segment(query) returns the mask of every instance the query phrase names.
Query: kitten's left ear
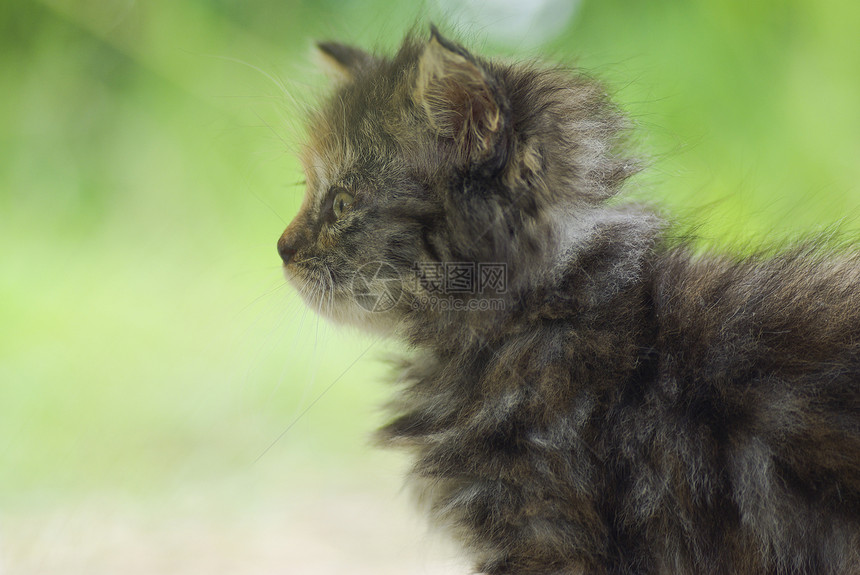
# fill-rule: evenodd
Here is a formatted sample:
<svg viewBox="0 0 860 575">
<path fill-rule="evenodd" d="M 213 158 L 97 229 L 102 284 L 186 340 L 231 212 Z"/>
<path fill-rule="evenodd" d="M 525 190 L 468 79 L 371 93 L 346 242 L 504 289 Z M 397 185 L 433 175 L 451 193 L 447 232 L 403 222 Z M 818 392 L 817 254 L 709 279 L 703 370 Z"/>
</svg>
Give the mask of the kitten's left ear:
<svg viewBox="0 0 860 575">
<path fill-rule="evenodd" d="M 349 80 L 353 78 L 358 70 L 373 63 L 374 57 L 359 48 L 335 42 L 318 42 L 317 47 L 324 62 L 334 75 L 341 79 Z"/>
<path fill-rule="evenodd" d="M 500 98 L 493 81 L 482 65 L 467 52 L 442 37 L 435 28 L 431 26 L 431 37 L 420 57 L 413 99 L 425 112 L 433 129 L 442 137 L 453 140 L 460 160 L 466 163 L 486 159 L 497 145 L 502 129 L 503 117 Z"/>
</svg>

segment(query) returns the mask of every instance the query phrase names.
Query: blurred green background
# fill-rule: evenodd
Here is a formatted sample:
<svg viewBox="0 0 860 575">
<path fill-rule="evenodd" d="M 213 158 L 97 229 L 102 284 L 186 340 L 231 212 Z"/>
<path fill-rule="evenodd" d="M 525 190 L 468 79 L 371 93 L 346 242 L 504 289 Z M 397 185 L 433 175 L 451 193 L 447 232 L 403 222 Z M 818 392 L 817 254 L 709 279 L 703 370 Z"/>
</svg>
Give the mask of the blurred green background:
<svg viewBox="0 0 860 575">
<path fill-rule="evenodd" d="M 344 573 L 460 572 L 456 558 L 443 551 L 444 565 L 419 542 L 424 536 L 398 489 L 405 462 L 366 445 L 387 392 L 379 356 L 392 346 L 334 328 L 307 312 L 283 281 L 274 243 L 300 203 L 302 177 L 293 154 L 302 138 L 301 106 L 324 92 L 327 82 L 311 58 L 313 39 L 337 39 L 390 51 L 409 27 L 432 20 L 484 53 L 576 63 L 605 80 L 636 124 L 635 141 L 652 166 L 629 187 L 634 196 L 658 202 L 681 218 L 695 218 L 703 243 L 756 243 L 813 231 L 834 223 L 853 231 L 860 211 L 860 7 L 846 0 L 745 2 L 588 0 L 576 5 L 557 2 L 527 27 L 511 31 L 493 2 L 466 2 L 482 20 L 470 20 L 446 6 L 374 1 L 8 0 L 0 10 L 0 573 L 163 573 Z"/>
</svg>

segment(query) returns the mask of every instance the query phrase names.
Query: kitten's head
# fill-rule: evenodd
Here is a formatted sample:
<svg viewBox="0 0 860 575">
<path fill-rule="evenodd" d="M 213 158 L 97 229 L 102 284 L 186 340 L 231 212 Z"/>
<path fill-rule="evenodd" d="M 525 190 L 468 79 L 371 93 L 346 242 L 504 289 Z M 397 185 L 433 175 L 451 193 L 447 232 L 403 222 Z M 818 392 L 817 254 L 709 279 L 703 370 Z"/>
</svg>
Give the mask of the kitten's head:
<svg viewBox="0 0 860 575">
<path fill-rule="evenodd" d="M 624 123 L 599 84 L 580 74 L 530 65 L 497 63 L 478 58 L 432 29 L 429 39 L 407 38 L 393 58 L 380 57 L 336 42 L 318 45 L 342 76 L 333 94 L 310 120 L 309 137 L 302 159 L 307 179 L 307 193 L 302 208 L 277 243 L 287 275 L 311 306 L 338 321 L 383 329 L 418 323 L 484 321 L 514 308 L 519 296 L 555 257 L 561 232 L 609 198 L 636 168 L 635 163 L 618 152 L 617 140 Z M 492 286 L 480 275 L 493 268 Z M 483 306 L 488 298 L 502 305 Z"/>
</svg>

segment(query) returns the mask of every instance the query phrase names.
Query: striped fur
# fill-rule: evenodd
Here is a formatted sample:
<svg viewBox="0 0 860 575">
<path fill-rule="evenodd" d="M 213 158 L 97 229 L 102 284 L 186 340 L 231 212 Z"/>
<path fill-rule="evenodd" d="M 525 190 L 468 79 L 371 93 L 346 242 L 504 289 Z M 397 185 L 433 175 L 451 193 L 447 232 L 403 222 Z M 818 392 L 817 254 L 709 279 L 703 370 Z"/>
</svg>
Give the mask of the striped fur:
<svg viewBox="0 0 860 575">
<path fill-rule="evenodd" d="M 466 546 L 480 571 L 489 574 L 860 574 L 860 257 L 855 249 L 833 253 L 814 243 L 776 253 L 738 257 L 715 254 L 694 256 L 689 248 L 667 240 L 667 224 L 653 209 L 610 200 L 639 165 L 623 148 L 624 121 L 598 83 L 580 72 L 483 60 L 433 31 L 429 41 L 410 36 L 391 59 L 333 43 L 320 45 L 344 77 L 334 94 L 313 117 L 304 160 L 309 190 L 303 208 L 278 242 L 288 275 L 313 307 L 331 318 L 402 338 L 414 349 L 398 368 L 399 393 L 391 404 L 392 420 L 379 433 L 380 441 L 414 454 L 413 485 L 431 517 Z M 499 305 L 492 309 L 468 308 L 488 293 L 446 293 L 460 309 L 421 306 L 430 289 L 415 276 L 416 264 L 504 264 L 508 284 L 490 294 Z M 392 273 L 366 280 L 371 292 L 400 279 L 396 303 L 371 312 L 357 302 L 355 275 L 372 262 L 384 262 Z M 331 219 L 332 190 L 348 190 L 356 199 L 344 217 Z"/>
</svg>

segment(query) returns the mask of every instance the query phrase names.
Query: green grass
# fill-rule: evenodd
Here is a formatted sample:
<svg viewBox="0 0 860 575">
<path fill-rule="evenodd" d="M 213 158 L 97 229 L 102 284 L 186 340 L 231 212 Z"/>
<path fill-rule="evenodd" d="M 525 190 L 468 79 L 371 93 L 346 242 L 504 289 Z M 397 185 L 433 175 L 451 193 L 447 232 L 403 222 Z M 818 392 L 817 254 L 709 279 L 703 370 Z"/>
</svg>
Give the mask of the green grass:
<svg viewBox="0 0 860 575">
<path fill-rule="evenodd" d="M 368 45 L 393 46 L 419 13 L 405 2 L 127 2 L 11 1 L 0 20 L 0 421 L 0 505 L 23 506 L 104 491 L 142 498 L 231 476 L 264 477 L 269 489 L 323 469 L 377 465 L 364 440 L 380 417 L 375 408 L 386 394 L 374 348 L 348 369 L 368 346 L 368 339 L 340 332 L 307 313 L 282 281 L 274 243 L 300 202 L 302 176 L 292 155 L 302 133 L 294 99 L 310 102 L 326 83 L 309 59 L 312 39 L 333 37 Z M 636 141 L 652 159 L 652 169 L 631 187 L 634 194 L 696 218 L 705 242 L 745 242 L 787 237 L 847 219 L 846 228 L 854 229 L 860 206 L 860 48 L 856 40 L 860 10 L 851 2 L 674 2 L 638 3 L 613 0 L 585 2 L 564 36 L 529 52 L 585 66 L 607 82 L 637 124 Z M 334 381 L 330 390 L 257 462 L 293 419 Z M 520 52 L 512 45 L 494 49 L 509 56 Z"/>
</svg>

